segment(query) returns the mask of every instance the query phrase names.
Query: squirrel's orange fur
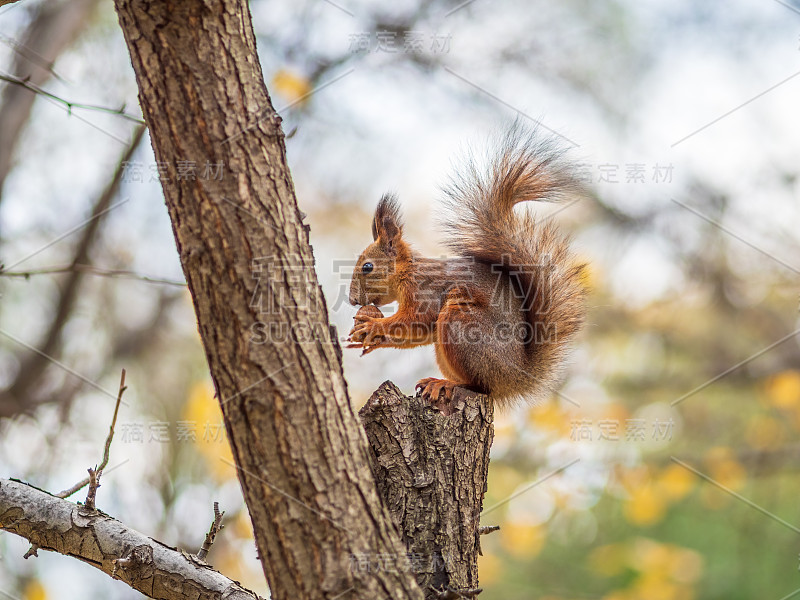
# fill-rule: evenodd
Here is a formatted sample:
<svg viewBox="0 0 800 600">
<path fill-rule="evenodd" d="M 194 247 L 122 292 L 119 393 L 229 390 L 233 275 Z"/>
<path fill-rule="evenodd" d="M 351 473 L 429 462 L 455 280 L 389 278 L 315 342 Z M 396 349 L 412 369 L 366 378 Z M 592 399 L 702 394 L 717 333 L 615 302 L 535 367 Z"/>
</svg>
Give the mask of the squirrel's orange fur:
<svg viewBox="0 0 800 600">
<path fill-rule="evenodd" d="M 519 202 L 556 200 L 580 195 L 580 187 L 556 143 L 515 125 L 506 132 L 484 171 L 471 158 L 446 190 L 448 215 L 445 221 L 445 242 L 459 257 L 448 259 L 421 258 L 403 238 L 399 207 L 394 195 L 384 195 L 379 202 L 372 225 L 373 241 L 358 258 L 350 290 L 350 303 L 359 305 L 398 303 L 398 312 L 387 318 L 358 317 L 349 339 L 351 347 L 362 347 L 365 353 L 381 347 L 405 348 L 435 343 L 437 363 L 446 379 L 426 378 L 417 383 L 423 394 L 435 402 L 442 391 L 447 399 L 457 384 L 489 393 L 494 400 L 535 399 L 556 384 L 567 349 L 583 321 L 585 291 L 581 279 L 584 266 L 575 261 L 566 240 L 551 223 L 537 221 L 531 214 L 513 210 Z"/>
</svg>

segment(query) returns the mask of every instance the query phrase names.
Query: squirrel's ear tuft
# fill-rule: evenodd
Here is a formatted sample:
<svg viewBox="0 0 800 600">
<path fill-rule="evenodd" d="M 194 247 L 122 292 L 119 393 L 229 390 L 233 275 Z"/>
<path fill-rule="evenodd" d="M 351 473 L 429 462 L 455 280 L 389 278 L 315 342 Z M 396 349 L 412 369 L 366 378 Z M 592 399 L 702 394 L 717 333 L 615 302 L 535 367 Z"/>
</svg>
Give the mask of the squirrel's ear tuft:
<svg viewBox="0 0 800 600">
<path fill-rule="evenodd" d="M 394 250 L 395 242 L 402 232 L 403 226 L 401 217 L 399 204 L 395 195 L 388 192 L 382 196 L 378 204 L 373 221 L 372 226 L 373 239 L 377 241 L 380 240 L 381 246 L 388 251 Z"/>
</svg>

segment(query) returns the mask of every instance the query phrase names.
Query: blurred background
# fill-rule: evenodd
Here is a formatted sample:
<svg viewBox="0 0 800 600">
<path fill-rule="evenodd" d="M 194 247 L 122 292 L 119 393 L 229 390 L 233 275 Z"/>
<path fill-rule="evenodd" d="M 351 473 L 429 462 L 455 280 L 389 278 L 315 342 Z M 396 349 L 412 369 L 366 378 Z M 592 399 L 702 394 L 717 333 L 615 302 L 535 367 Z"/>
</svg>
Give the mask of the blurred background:
<svg viewBox="0 0 800 600">
<path fill-rule="evenodd" d="M 800 3 L 795 0 L 553 2 L 509 0 L 373 3 L 354 0 L 252 0 L 251 5 L 262 66 L 274 104 L 284 118 L 288 155 L 301 208 L 308 216 L 319 276 L 339 335 L 349 331 L 355 310 L 345 302 L 352 261 L 370 240 L 370 213 L 383 191 L 397 191 L 407 218 L 406 234 L 419 250 L 434 257 L 445 254 L 435 230 L 437 200 L 456 159 L 517 118 L 561 138 L 593 196 L 575 203 L 532 208 L 573 235 L 577 253 L 591 264 L 589 320 L 570 362 L 563 388 L 548 401 L 498 414 L 483 524 L 503 527 L 483 540 L 480 576 L 484 599 L 610 600 L 773 599 L 800 597 L 800 491 L 799 196 Z M 127 368 L 127 390 L 97 504 L 103 511 L 166 543 L 197 552 L 219 500 L 227 525 L 208 558 L 221 572 L 268 595 L 227 445 L 161 193 L 159 177 L 226 177 L 223 165 L 156 165 L 147 136 L 136 142 L 139 112 L 135 79 L 110 0 L 25 1 L 0 8 L 0 74 L 17 82 L 0 82 L 0 428 L 0 472 L 56 493 L 81 479 L 101 458 L 121 371 Z M 140 597 L 124 585 L 79 562 L 47 553 L 24 561 L 25 541 L 0 531 L 0 595 L 25 600 Z M 346 376 L 355 408 L 388 378 L 410 394 L 417 379 L 436 374 L 432 348 L 344 355 Z M 53 94 L 33 94 L 19 80 Z"/>
</svg>

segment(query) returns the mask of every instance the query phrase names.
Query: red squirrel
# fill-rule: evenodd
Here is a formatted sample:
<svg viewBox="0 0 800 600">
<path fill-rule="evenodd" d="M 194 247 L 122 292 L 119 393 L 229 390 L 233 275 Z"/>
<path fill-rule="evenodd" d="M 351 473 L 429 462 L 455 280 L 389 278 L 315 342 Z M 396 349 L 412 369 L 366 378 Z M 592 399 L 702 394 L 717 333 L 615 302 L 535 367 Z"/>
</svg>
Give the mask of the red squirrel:
<svg viewBox="0 0 800 600">
<path fill-rule="evenodd" d="M 348 348 L 363 348 L 363 354 L 382 348 L 408 348 L 434 343 L 437 363 L 445 379 L 425 378 L 416 383 L 418 392 L 432 402 L 449 401 L 456 385 L 489 394 L 493 401 L 505 403 L 520 399 L 535 401 L 557 384 L 565 355 L 584 318 L 585 288 L 583 281 L 585 266 L 574 258 L 567 241 L 550 222 L 513 209 L 518 202 L 549 201 L 581 196 L 581 185 L 555 141 L 515 124 L 502 135 L 483 170 L 472 157 L 446 189 L 445 243 L 458 256 L 445 259 L 422 258 L 404 239 L 399 204 L 393 194 L 386 194 L 379 200 L 372 224 L 373 241 L 363 252 L 356 263 L 349 293 L 350 304 L 362 306 L 348 340 Z M 385 319 L 372 305 L 380 306 L 397 301 L 398 311 Z"/>
</svg>

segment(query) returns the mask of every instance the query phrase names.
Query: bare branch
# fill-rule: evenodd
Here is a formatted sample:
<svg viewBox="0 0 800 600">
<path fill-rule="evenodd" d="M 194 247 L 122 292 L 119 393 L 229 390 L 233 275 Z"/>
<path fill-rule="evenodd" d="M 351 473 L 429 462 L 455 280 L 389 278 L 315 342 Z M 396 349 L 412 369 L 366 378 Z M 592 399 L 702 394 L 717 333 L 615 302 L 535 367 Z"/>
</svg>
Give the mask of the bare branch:
<svg viewBox="0 0 800 600">
<path fill-rule="evenodd" d="M 118 109 L 114 109 L 97 105 L 87 104 L 69 101 L 45 90 L 25 79 L 9 75 L 0 74 L 0 80 L 23 87 L 25 89 L 37 94 L 55 101 L 64 105 L 71 114 L 74 109 L 82 109 L 112 114 L 142 125 L 146 124 L 139 118 L 124 112 L 124 107 Z"/>
<path fill-rule="evenodd" d="M 103 470 L 107 465 L 109 460 L 110 446 L 113 439 L 114 430 L 123 394 L 127 388 L 125 384 L 126 371 L 122 368 L 120 383 L 113 417 L 108 436 L 105 443 L 103 460 L 97 469 L 99 475 Z"/>
<path fill-rule="evenodd" d="M 96 492 L 99 485 L 99 479 L 98 472 L 94 469 L 90 468 L 88 469 L 89 477 L 89 488 L 84 506 L 87 510 L 94 511 L 96 510 L 95 506 Z"/>
<path fill-rule="evenodd" d="M 107 269 L 91 265 L 79 264 L 72 264 L 70 265 L 62 265 L 26 271 L 4 271 L 2 265 L 0 265 L 0 276 L 5 277 L 23 278 L 27 279 L 33 276 L 65 273 L 80 272 L 101 277 L 118 278 L 137 280 L 149 283 L 169 285 L 179 287 L 187 287 L 186 283 L 182 281 L 153 277 L 134 272 L 135 271 L 116 269 Z"/>
<path fill-rule="evenodd" d="M 60 81 L 64 81 L 64 78 L 56 72 L 53 66 L 53 61 L 48 60 L 37 52 L 12 38 L 0 33 L 0 40 L 8 46 L 13 49 L 16 54 L 45 70 L 49 72 L 52 76 Z"/>
<path fill-rule="evenodd" d="M 87 485 L 90 485 L 89 495 L 87 498 L 87 506 L 89 506 L 89 497 L 91 495 L 92 502 L 91 508 L 94 508 L 93 502 L 97 487 L 99 487 L 99 478 L 108 463 L 110 455 L 110 446 L 113 439 L 114 430 L 123 393 L 127 388 L 125 381 L 126 371 L 122 368 L 121 379 L 117 399 L 110 429 L 105 443 L 103 459 L 101 463 L 95 470 L 89 468 L 89 476 L 72 487 L 57 494 L 58 498 L 66 498 L 75 493 Z"/>
<path fill-rule="evenodd" d="M 27 51 L 24 55 L 18 52 L 11 73 L 17 77 L 25 79 L 36 85 L 41 85 L 47 81 L 52 73 L 52 69 L 41 67 L 42 63 L 53 66 L 59 56 L 72 42 L 78 34 L 90 21 L 89 17 L 99 0 L 69 0 L 67 1 L 52 1 L 37 6 L 36 15 L 24 32 L 18 44 Z M 13 158 L 23 130 L 28 121 L 36 95 L 29 93 L 19 86 L 9 85 L 3 91 L 0 109 L 0 194 L 4 183 L 13 163 Z M 31 62 L 30 55 L 36 56 L 38 60 Z M 3 12 L 14 9 L 8 6 Z M 1 4 L 7 4 L 9 0 L 3 0 Z"/>
<path fill-rule="evenodd" d="M 224 516 L 224 511 L 219 512 L 219 502 L 214 502 L 214 519 L 204 541 L 203 545 L 197 555 L 197 559 L 204 560 L 210 550 L 215 538 L 216 534 L 225 527 L 221 524 L 222 517 Z"/>
<path fill-rule="evenodd" d="M 150 598 L 168 600 L 186 600 L 190 598 L 224 598 L 232 600 L 261 600 L 259 596 L 186 553 L 166 545 L 132 529 L 103 513 L 87 510 L 83 507 L 16 480 L 0 479 L 0 529 L 19 535 L 39 548 L 75 557 L 124 582 Z"/>
</svg>

